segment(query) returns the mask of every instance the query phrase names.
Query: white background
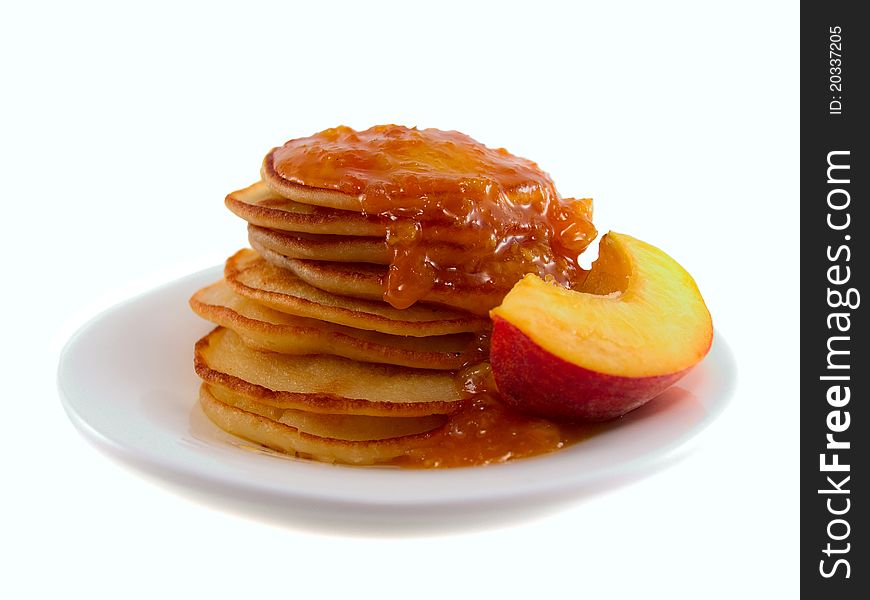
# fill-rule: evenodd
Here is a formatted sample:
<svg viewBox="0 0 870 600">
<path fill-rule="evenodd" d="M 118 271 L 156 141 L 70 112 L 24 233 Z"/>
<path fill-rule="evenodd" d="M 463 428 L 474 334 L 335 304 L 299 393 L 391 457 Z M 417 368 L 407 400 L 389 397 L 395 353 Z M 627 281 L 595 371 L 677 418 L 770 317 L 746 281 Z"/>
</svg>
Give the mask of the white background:
<svg viewBox="0 0 870 600">
<path fill-rule="evenodd" d="M 184 6 L 178 3 L 34 4 L 0 9 L 2 234 L 3 396 L 0 596 L 7 597 L 274 597 L 483 598 L 580 597 L 793 597 L 797 594 L 798 477 L 798 3 L 733 2 L 718 6 L 696 3 L 440 2 L 423 5 L 325 2 Z M 730 406 L 682 460 L 663 472 L 587 499 L 549 516 L 482 532 L 427 538 L 376 539 L 303 533 L 224 513 L 177 496 L 109 460 L 86 443 L 70 425 L 56 396 L 55 373 L 58 351 L 78 325 L 104 307 L 165 281 L 217 263 L 245 243 L 245 227 L 222 206 L 224 194 L 256 180 L 261 156 L 273 145 L 341 123 L 360 128 L 388 122 L 458 130 L 536 161 L 554 177 L 563 195 L 594 196 L 598 224 L 646 239 L 671 253 L 694 275 L 738 362 L 737 391 Z"/>
</svg>

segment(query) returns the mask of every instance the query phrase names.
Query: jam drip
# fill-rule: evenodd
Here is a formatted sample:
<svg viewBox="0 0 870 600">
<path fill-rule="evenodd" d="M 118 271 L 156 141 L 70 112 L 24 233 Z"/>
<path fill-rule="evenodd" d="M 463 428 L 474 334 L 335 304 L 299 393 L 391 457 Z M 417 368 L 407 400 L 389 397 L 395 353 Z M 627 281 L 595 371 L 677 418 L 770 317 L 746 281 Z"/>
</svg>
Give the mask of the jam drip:
<svg viewBox="0 0 870 600">
<path fill-rule="evenodd" d="M 392 253 L 384 299 L 396 308 L 407 308 L 436 286 L 451 288 L 488 288 L 506 291 L 526 273 L 535 273 L 568 286 L 583 276 L 576 259 L 595 237 L 589 200 L 561 199 L 550 177 L 529 160 L 511 155 L 504 149 L 491 149 L 458 132 L 385 125 L 359 132 L 344 126 L 326 130 L 309 137 L 292 140 L 274 150 L 271 159 L 275 173 L 288 181 L 315 188 L 337 191 L 358 197 L 363 213 L 379 215 L 388 221 L 387 241 Z M 463 259 L 455 264 L 440 264 L 426 251 L 432 244 L 461 245 Z"/>
</svg>

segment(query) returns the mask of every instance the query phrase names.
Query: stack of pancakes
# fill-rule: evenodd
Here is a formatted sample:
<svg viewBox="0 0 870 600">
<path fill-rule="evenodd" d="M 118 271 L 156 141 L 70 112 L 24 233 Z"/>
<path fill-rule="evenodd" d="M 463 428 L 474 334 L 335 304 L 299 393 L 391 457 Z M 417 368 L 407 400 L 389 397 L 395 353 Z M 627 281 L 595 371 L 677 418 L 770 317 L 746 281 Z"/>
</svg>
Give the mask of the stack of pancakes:
<svg viewBox="0 0 870 600">
<path fill-rule="evenodd" d="M 201 407 L 213 422 L 230 433 L 277 450 L 322 461 L 356 464 L 388 463 L 414 449 L 431 445 L 450 417 L 469 397 L 458 371 L 487 358 L 482 343 L 490 327 L 487 310 L 499 304 L 507 290 L 435 286 L 411 307 L 398 309 L 383 301 L 391 254 L 386 235 L 391 222 L 385 217 L 363 214 L 356 196 L 288 183 L 263 169 L 264 180 L 227 196 L 226 207 L 247 222 L 251 249 L 243 249 L 227 260 L 223 279 L 197 292 L 189 301 L 194 312 L 218 326 L 195 345 L 195 370 L 203 381 L 200 393 Z M 440 243 L 425 250 L 450 262 L 450 254 L 462 253 L 462 246 Z"/>
<path fill-rule="evenodd" d="M 206 414 L 223 430 L 274 449 L 322 461 L 356 464 L 478 464 L 557 449 L 562 443 L 559 430 L 525 416 L 511 416 L 498 401 L 488 362 L 489 310 L 499 305 L 514 283 L 529 272 L 563 283 L 580 272 L 572 255 L 583 250 L 594 237 L 590 200 L 562 200 L 549 177 L 530 161 L 485 146 L 460 133 L 386 125 L 359 132 L 343 126 L 291 141 L 265 156 L 260 181 L 227 197 L 226 207 L 247 222 L 250 246 L 227 259 L 222 280 L 195 293 L 190 302 L 194 312 L 218 326 L 196 344 L 195 369 L 203 381 L 199 398 Z"/>
</svg>

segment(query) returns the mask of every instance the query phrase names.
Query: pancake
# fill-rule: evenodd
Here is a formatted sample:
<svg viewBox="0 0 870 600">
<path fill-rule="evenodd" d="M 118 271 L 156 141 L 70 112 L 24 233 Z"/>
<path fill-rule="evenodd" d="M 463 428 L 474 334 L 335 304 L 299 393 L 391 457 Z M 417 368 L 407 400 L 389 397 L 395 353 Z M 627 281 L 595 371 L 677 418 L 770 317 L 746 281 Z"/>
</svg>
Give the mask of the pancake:
<svg viewBox="0 0 870 600">
<path fill-rule="evenodd" d="M 297 316 L 311 318 L 356 328 L 397 335 L 422 337 L 489 330 L 491 323 L 488 317 L 473 315 L 466 312 L 418 304 L 403 310 L 396 309 L 383 302 L 352 298 L 328 292 L 306 283 L 290 271 L 271 265 L 253 250 L 243 249 L 227 260 L 224 275 L 229 286 L 237 293 L 275 310 Z"/>
<path fill-rule="evenodd" d="M 393 219 L 376 215 L 364 215 L 358 212 L 326 208 L 287 199 L 270 189 L 264 182 L 260 181 L 246 188 L 233 192 L 226 197 L 225 203 L 229 210 L 249 223 L 261 227 L 288 232 L 378 238 L 384 239 L 391 224 L 406 222 L 401 219 Z M 422 240 L 434 243 L 455 244 L 475 244 L 479 239 L 474 232 L 451 223 L 431 223 L 422 232 Z"/>
<path fill-rule="evenodd" d="M 260 351 L 247 347 L 239 336 L 230 330 L 218 327 L 196 343 L 194 361 L 196 373 L 207 383 L 221 386 L 261 403 L 280 408 L 289 408 L 319 413 L 406 417 L 448 414 L 457 408 L 465 395 L 456 383 L 454 371 L 437 371 L 361 362 L 330 355 L 313 355 L 299 356 Z"/>
<path fill-rule="evenodd" d="M 256 249 L 267 249 L 288 258 L 317 260 L 337 262 L 368 263 L 383 265 L 390 265 L 392 254 L 386 239 L 359 236 L 323 235 L 295 232 L 291 233 L 249 224 L 248 233 L 250 243 Z M 468 249 L 458 245 L 446 244 L 426 244 L 424 250 L 429 258 L 437 264 L 445 266 L 460 264 L 467 257 Z"/>
<path fill-rule="evenodd" d="M 257 248 L 264 259 L 275 266 L 292 271 L 299 279 L 319 289 L 336 294 L 371 300 L 381 300 L 386 290 L 387 268 L 364 263 L 342 263 L 288 258 L 265 248 Z M 460 309 L 485 318 L 491 309 L 500 305 L 509 290 L 489 287 L 450 287 L 446 285 L 437 285 L 422 297 L 425 302 L 442 305 L 455 309 Z"/>
<path fill-rule="evenodd" d="M 322 235 L 293 232 L 284 232 L 248 224 L 248 240 L 255 249 L 266 249 L 290 258 L 313 259 L 343 262 L 361 262 L 379 264 L 389 264 L 391 254 L 385 239 L 355 236 Z"/>
<path fill-rule="evenodd" d="M 363 204 L 359 197 L 339 191 L 306 186 L 289 181 L 276 172 L 273 160 L 275 148 L 266 155 L 262 165 L 261 174 L 262 179 L 272 191 L 283 197 L 297 202 L 316 206 L 360 213 L 363 212 Z"/>
<path fill-rule="evenodd" d="M 296 202 L 320 207 L 360 213 L 365 212 L 364 204 L 359 196 L 332 189 L 328 189 L 299 184 L 289 180 L 276 171 L 274 158 L 277 148 L 269 152 L 264 159 L 261 169 L 261 176 L 266 185 L 274 192 L 280 196 Z M 516 181 L 514 186 L 503 188 L 502 192 L 510 198 L 511 202 L 519 205 L 528 204 L 543 193 L 534 180 L 528 180 Z M 437 197 L 445 198 L 457 192 L 449 187 L 439 190 L 433 190 L 427 194 L 430 199 Z M 446 183 L 450 177 L 449 173 L 441 183 Z"/>
<path fill-rule="evenodd" d="M 418 338 L 377 333 L 290 315 L 265 307 L 234 292 L 224 280 L 197 291 L 190 300 L 190 305 L 196 314 L 216 324 L 234 330 L 247 345 L 257 349 L 290 354 L 332 354 L 360 361 L 373 362 L 428 369 L 458 369 L 472 358 L 477 336 L 470 334 L 458 334 Z"/>
<path fill-rule="evenodd" d="M 433 415 L 417 417 L 382 417 L 359 415 L 322 414 L 292 409 L 279 408 L 258 402 L 222 387 L 203 384 L 218 401 L 240 409 L 295 428 L 301 432 L 314 436 L 349 441 L 365 441 L 382 440 L 419 434 L 434 430 L 446 424 L 448 417 L 444 415 Z"/>
<path fill-rule="evenodd" d="M 385 237 L 387 229 L 387 221 L 375 215 L 366 216 L 355 212 L 330 210 L 290 200 L 271 190 L 265 183 L 261 181 L 241 190 L 233 192 L 226 197 L 225 204 L 230 211 L 250 223 L 264 227 L 288 231 L 322 234 Z"/>
<path fill-rule="evenodd" d="M 424 433 L 383 440 L 363 441 L 350 441 L 316 436 L 303 432 L 296 428 L 219 401 L 206 384 L 200 387 L 200 405 L 209 419 L 223 430 L 231 434 L 283 453 L 330 463 L 341 463 L 357 465 L 370 465 L 387 462 L 406 453 L 411 449 L 425 444 L 432 433 Z"/>
</svg>

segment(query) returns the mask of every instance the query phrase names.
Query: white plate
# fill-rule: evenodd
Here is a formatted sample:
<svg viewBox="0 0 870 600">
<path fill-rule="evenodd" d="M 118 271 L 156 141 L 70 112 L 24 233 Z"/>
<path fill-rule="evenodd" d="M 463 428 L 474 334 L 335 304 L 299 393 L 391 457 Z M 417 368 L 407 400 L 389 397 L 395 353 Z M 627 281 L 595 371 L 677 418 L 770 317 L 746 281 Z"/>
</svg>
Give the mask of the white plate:
<svg viewBox="0 0 870 600">
<path fill-rule="evenodd" d="M 198 380 L 192 369 L 193 344 L 212 327 L 191 313 L 186 300 L 197 289 L 222 276 L 217 266 L 171 283 L 112 308 L 93 319 L 74 335 L 60 356 L 58 389 L 72 422 L 92 442 L 111 455 L 199 499 L 257 517 L 319 529 L 336 527 L 343 532 L 416 532 L 488 525 L 529 515 L 651 473 L 675 460 L 677 449 L 717 417 L 730 397 L 736 372 L 731 354 L 718 331 L 710 355 L 675 387 L 647 405 L 625 417 L 618 427 L 560 452 L 501 465 L 433 471 L 348 467 L 322 464 L 278 455 L 229 436 L 212 425 L 197 407 Z"/>
</svg>

